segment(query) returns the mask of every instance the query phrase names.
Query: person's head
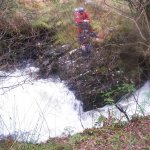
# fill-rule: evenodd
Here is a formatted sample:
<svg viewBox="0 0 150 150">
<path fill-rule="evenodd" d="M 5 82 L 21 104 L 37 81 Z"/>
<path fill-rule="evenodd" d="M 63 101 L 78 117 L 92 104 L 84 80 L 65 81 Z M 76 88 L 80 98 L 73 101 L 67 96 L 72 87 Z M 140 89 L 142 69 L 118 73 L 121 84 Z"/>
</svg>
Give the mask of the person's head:
<svg viewBox="0 0 150 150">
<path fill-rule="evenodd" d="M 85 9 L 83 7 L 79 7 L 78 10 L 79 13 L 82 14 L 84 13 Z"/>
<path fill-rule="evenodd" d="M 78 8 L 76 8 L 75 7 L 74 12 L 78 12 Z"/>
</svg>

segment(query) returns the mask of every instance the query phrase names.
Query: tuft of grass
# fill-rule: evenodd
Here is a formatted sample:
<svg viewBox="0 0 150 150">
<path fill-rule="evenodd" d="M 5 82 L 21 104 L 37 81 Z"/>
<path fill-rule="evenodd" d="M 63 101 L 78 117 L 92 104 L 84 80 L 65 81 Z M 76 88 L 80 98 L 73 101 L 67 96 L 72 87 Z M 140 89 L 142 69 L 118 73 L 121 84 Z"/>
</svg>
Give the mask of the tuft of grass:
<svg viewBox="0 0 150 150">
<path fill-rule="evenodd" d="M 80 143 L 81 142 L 85 139 L 85 137 L 78 133 L 74 135 L 69 138 L 69 142 L 71 145 L 75 145 Z"/>
<path fill-rule="evenodd" d="M 43 20 L 42 18 L 40 19 L 38 19 L 32 22 L 31 21 L 31 26 L 35 28 L 37 27 L 50 28 L 51 28 L 51 25 L 49 25 L 47 20 Z"/>
<path fill-rule="evenodd" d="M 6 140 L 3 145 L 0 146 L 0 149 L 2 150 L 6 150 L 10 149 L 15 150 L 73 150 L 71 145 L 69 143 L 65 143 L 64 141 L 64 143 L 60 141 L 56 141 L 54 140 L 46 142 L 48 143 L 35 144 L 29 143 L 25 143 L 17 142 L 12 140 L 10 141 Z"/>
</svg>

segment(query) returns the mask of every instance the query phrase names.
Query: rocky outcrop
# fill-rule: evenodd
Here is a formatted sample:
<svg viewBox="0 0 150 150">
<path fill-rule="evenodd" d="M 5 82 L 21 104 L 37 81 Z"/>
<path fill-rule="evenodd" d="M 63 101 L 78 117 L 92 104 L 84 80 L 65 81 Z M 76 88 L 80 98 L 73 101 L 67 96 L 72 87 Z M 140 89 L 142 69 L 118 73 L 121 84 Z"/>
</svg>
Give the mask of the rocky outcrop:
<svg viewBox="0 0 150 150">
<path fill-rule="evenodd" d="M 149 67 L 150 69 L 149 55 L 145 56 L 143 52 L 139 48 L 135 46 L 129 47 L 123 47 L 111 45 L 102 45 L 98 43 L 93 43 L 94 47 L 91 53 L 87 56 L 83 56 L 81 51 L 79 48 L 73 49 L 70 45 L 56 46 L 53 45 L 53 38 L 54 32 L 50 31 L 40 30 L 40 33 L 42 36 L 37 35 L 26 38 L 12 38 L 11 35 L 7 35 L 8 42 L 1 44 L 1 51 L 0 63 L 1 69 L 11 68 L 15 67 L 25 67 L 29 63 L 39 68 L 39 78 L 48 78 L 56 75 L 60 77 L 60 79 L 65 81 L 68 86 L 75 94 L 78 99 L 83 102 L 83 107 L 84 111 L 86 111 L 97 108 L 97 107 L 101 107 L 110 102 L 108 101 L 111 97 L 115 102 L 118 100 L 125 94 L 132 91 L 129 85 L 139 86 L 145 81 L 149 79 Z M 14 44 L 12 40 L 16 42 Z M 9 46 L 8 48 L 7 43 Z"/>
<path fill-rule="evenodd" d="M 83 57 L 80 49 L 72 50 L 65 55 L 59 58 L 59 64 L 60 72 L 59 74 L 61 78 L 66 81 L 70 88 L 70 89 L 74 91 L 77 98 L 83 102 L 83 106 L 84 112 L 95 108 L 104 106 L 107 102 L 105 101 L 107 97 L 106 94 L 111 93 L 110 97 L 116 101 L 120 99 L 123 95 L 129 92 L 128 87 L 122 87 L 125 85 L 134 85 L 138 87 L 141 84 L 145 81 L 149 79 L 149 62 L 147 58 L 140 53 L 134 49 L 127 52 L 122 49 L 112 48 L 111 47 L 107 48 L 103 48 L 99 46 L 95 47 L 89 57 Z"/>
</svg>

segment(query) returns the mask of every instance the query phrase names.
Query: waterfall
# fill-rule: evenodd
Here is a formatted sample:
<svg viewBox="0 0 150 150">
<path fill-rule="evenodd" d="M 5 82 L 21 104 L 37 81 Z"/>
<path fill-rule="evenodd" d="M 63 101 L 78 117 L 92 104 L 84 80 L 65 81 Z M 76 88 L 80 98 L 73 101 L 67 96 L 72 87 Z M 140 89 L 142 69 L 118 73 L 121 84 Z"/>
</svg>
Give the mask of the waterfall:
<svg viewBox="0 0 150 150">
<path fill-rule="evenodd" d="M 12 135 L 15 139 L 24 141 L 37 142 L 43 142 L 47 140 L 51 137 L 58 137 L 83 131 L 86 128 L 90 128 L 94 126 L 99 116 L 102 115 L 108 118 L 108 110 L 115 117 L 118 119 L 125 118 L 123 113 L 122 113 L 114 106 L 110 106 L 108 105 L 102 108 L 98 108 L 98 109 L 87 112 L 82 112 L 82 103 L 76 99 L 73 92 L 68 89 L 64 82 L 63 82 L 58 79 L 36 79 L 36 73 L 38 69 L 33 67 L 29 67 L 23 70 L 17 70 L 14 72 L 5 73 L 7 72 L 0 72 L 0 134 L 2 138 L 8 135 Z M 150 108 L 150 93 L 149 82 L 147 82 L 142 88 L 134 93 L 134 97 L 132 96 L 128 99 L 117 103 L 126 110 L 130 117 L 135 114 L 140 114 L 142 111 L 142 114 L 149 115 L 150 113 L 149 106 Z"/>
<path fill-rule="evenodd" d="M 132 117 L 141 116 L 145 116 L 150 115 L 150 83 L 148 80 L 141 88 L 133 93 L 132 94 L 129 98 L 123 98 L 116 104 L 121 107 L 128 116 L 130 120 Z M 102 108 L 98 108 L 97 110 L 99 113 L 107 118 L 108 118 L 110 113 L 116 120 L 126 121 L 128 119 L 125 116 L 125 114 L 118 110 L 115 106 L 116 105 L 107 105 Z"/>
<path fill-rule="evenodd" d="M 45 79 L 36 80 L 36 72 L 38 69 L 31 67 L 24 70 L 16 70 L 15 72 L 11 73 L 0 72 L 1 76 L 0 81 L 1 85 L 0 90 L 0 135 L 6 136 L 7 135 L 12 135 L 19 140 L 37 142 L 45 141 L 51 137 L 61 136 L 64 134 L 72 134 L 78 132 L 83 131 L 84 128 L 91 127 L 93 126 L 92 115 L 88 115 L 88 117 L 84 114 L 82 110 L 82 106 L 81 102 L 76 99 L 73 92 L 69 91 L 65 84 L 58 79 L 57 80 L 49 79 Z"/>
</svg>

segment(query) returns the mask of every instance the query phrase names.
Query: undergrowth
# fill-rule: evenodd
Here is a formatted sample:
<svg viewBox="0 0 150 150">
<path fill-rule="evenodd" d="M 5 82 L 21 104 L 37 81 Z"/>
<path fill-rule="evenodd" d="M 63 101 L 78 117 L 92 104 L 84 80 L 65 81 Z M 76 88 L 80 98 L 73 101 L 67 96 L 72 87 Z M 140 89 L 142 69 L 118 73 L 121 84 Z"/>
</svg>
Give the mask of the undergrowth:
<svg viewBox="0 0 150 150">
<path fill-rule="evenodd" d="M 9 139 L 3 140 L 1 142 L 0 149 L 2 150 L 6 150 L 10 149 L 15 150 L 83 150 L 92 149 L 97 150 L 102 149 L 106 150 L 110 149 L 114 150 L 129 149 L 134 149 L 132 150 L 138 149 L 149 150 L 150 146 L 150 116 L 146 116 L 148 117 L 137 117 L 130 121 L 131 122 L 125 123 L 121 122 L 99 128 L 87 129 L 82 132 L 84 133 L 78 133 L 74 135 L 64 138 L 57 138 L 49 139 L 47 142 L 39 144 L 35 144 L 19 142 L 13 140 L 8 138 Z"/>
</svg>

